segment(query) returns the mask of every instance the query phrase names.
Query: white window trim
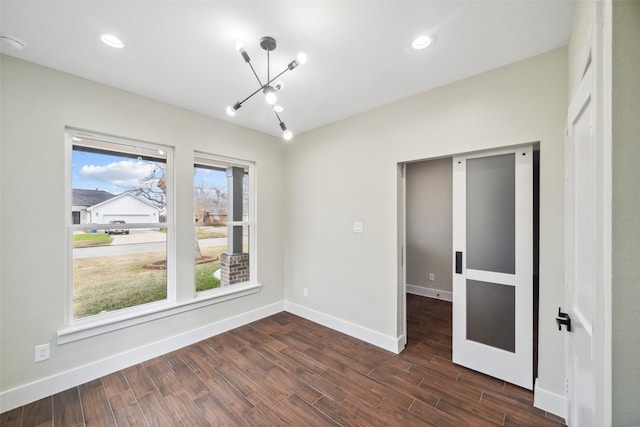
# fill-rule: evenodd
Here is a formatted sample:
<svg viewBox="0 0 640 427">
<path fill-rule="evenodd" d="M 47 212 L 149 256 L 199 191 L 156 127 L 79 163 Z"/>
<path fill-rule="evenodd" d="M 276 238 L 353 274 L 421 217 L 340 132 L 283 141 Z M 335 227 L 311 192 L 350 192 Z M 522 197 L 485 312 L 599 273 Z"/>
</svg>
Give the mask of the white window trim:
<svg viewBox="0 0 640 427">
<path fill-rule="evenodd" d="M 57 332 L 57 345 L 65 344 L 170 316 L 259 292 L 262 286 L 257 280 L 257 254 L 256 189 L 255 163 L 194 151 L 194 164 L 198 158 L 244 166 L 249 169 L 249 221 L 233 222 L 233 225 L 248 225 L 251 231 L 249 240 L 250 266 L 250 281 L 200 292 L 194 292 L 194 299 L 176 302 L 176 274 L 175 226 L 174 209 L 175 203 L 174 194 L 173 147 L 145 142 L 129 138 L 123 138 L 67 127 L 65 134 L 65 180 L 66 184 L 65 201 L 65 225 L 67 240 L 67 264 L 65 281 L 67 289 L 65 309 L 66 326 Z M 86 228 L 86 226 L 70 224 L 72 208 L 72 176 L 71 167 L 73 146 L 76 142 L 71 140 L 73 136 L 124 145 L 136 145 L 152 149 L 161 149 L 166 152 L 167 167 L 165 171 L 166 180 L 170 183 L 167 193 L 167 223 L 155 224 L 167 229 L 167 299 L 77 319 L 73 318 L 73 230 Z M 145 228 L 149 225 L 131 225 L 127 228 Z"/>
<path fill-rule="evenodd" d="M 176 303 L 165 301 L 151 303 L 94 316 L 75 321 L 73 324 L 57 332 L 57 344 L 61 345 L 125 328 L 211 305 L 232 299 L 260 292 L 261 285 L 257 283 L 244 283 L 199 293 L 194 299 Z"/>
<path fill-rule="evenodd" d="M 216 162 L 224 164 L 228 166 L 236 166 L 248 169 L 249 197 L 249 205 L 248 210 L 249 216 L 248 221 L 233 221 L 219 222 L 219 224 L 229 225 L 248 226 L 250 231 L 249 236 L 249 281 L 229 286 L 229 287 L 242 286 L 249 286 L 252 284 L 257 284 L 257 241 L 256 200 L 257 195 L 256 186 L 256 178 L 255 163 L 250 161 L 216 155 L 200 151 L 194 151 L 193 160 L 194 165 L 200 162 L 206 164 L 206 161 Z M 207 297 L 210 295 L 215 295 L 215 292 L 222 288 L 217 288 L 198 292 L 196 292 L 196 297 Z M 207 225 L 204 223 L 194 223 L 194 231 L 197 226 Z M 191 216 L 195 218 L 195 211 Z"/>
<path fill-rule="evenodd" d="M 150 311 L 159 312 L 175 306 L 176 296 L 176 263 L 175 248 L 174 191 L 175 183 L 173 169 L 173 147 L 160 144 L 146 142 L 130 138 L 124 138 L 83 130 L 67 127 L 65 134 L 65 178 L 66 182 L 65 201 L 65 217 L 67 258 L 66 262 L 67 266 L 65 279 L 66 287 L 65 312 L 66 326 L 58 332 L 58 343 L 62 343 L 59 337 L 67 335 L 69 331 L 82 330 L 102 329 L 106 332 L 124 327 L 119 325 L 123 318 L 130 318 L 138 316 L 142 318 L 148 315 Z M 87 226 L 70 224 L 72 208 L 72 173 L 71 169 L 73 145 L 83 145 L 81 141 L 74 141 L 73 137 L 102 141 L 116 145 L 122 145 L 125 153 L 125 146 L 136 146 L 153 150 L 162 150 L 166 155 L 165 179 L 168 184 L 166 198 L 167 222 L 153 225 L 167 230 L 166 248 L 167 266 L 167 298 L 164 300 L 77 319 L 73 315 L 73 231 Z M 141 228 L 135 225 L 128 224 L 127 228 Z M 76 338 L 62 341 L 69 342 L 82 338 Z M 110 324 L 115 326 L 112 328 L 105 327 Z M 89 336 L 96 335 L 103 332 L 97 332 Z"/>
</svg>

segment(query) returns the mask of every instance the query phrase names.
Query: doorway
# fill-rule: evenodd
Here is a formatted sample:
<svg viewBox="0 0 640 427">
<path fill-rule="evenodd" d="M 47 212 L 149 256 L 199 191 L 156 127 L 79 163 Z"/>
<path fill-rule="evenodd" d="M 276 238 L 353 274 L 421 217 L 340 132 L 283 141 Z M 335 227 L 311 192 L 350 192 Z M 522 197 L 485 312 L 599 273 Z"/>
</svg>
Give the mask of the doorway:
<svg viewBox="0 0 640 427">
<path fill-rule="evenodd" d="M 432 327 L 423 323 L 422 330 L 415 324 L 406 325 L 406 322 L 421 318 L 419 313 L 409 312 L 420 304 L 412 304 L 412 295 L 419 295 L 437 300 L 437 304 L 446 303 L 450 304 L 453 300 L 452 281 L 453 264 L 452 231 L 452 168 L 453 156 L 405 163 L 401 165 L 403 169 L 402 216 L 406 264 L 402 266 L 404 281 L 402 285 L 407 294 L 403 312 L 407 342 L 424 338 L 423 333 L 427 333 Z M 533 377 L 537 376 L 537 337 L 539 288 L 538 283 L 539 247 L 539 144 L 534 144 L 532 148 L 533 166 L 533 248 L 533 289 L 531 297 L 533 304 L 532 325 L 533 323 L 532 364 Z M 435 319 L 434 328 L 442 328 L 441 320 Z M 442 338 L 434 333 L 434 339 Z M 425 321 L 424 315 L 421 321 Z"/>
</svg>

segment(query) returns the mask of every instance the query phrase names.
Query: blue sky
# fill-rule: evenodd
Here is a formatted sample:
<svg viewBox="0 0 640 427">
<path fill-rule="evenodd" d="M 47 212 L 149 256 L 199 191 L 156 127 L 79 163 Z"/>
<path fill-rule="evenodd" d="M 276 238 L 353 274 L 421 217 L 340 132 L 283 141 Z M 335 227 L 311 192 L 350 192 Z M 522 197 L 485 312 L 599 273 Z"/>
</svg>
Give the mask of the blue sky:
<svg viewBox="0 0 640 427">
<path fill-rule="evenodd" d="M 118 194 L 139 186 L 141 180 L 150 174 L 154 170 L 154 165 L 147 161 L 123 157 L 72 150 L 72 188 L 79 189 L 97 189 L 107 191 L 113 194 Z M 226 174 L 222 172 L 202 169 L 197 169 L 194 178 L 194 185 L 217 186 L 221 188 L 226 188 Z"/>
</svg>

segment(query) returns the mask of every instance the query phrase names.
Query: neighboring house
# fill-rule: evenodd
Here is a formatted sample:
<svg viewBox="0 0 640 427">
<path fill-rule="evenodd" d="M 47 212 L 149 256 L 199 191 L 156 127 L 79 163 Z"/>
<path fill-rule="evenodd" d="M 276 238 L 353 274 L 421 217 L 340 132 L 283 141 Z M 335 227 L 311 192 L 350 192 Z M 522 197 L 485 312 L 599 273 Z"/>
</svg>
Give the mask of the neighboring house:
<svg viewBox="0 0 640 427">
<path fill-rule="evenodd" d="M 87 209 L 106 201 L 115 197 L 115 195 L 106 191 L 97 189 L 93 190 L 87 189 L 72 189 L 72 224 L 87 224 L 91 222 L 91 216 Z"/>
<path fill-rule="evenodd" d="M 214 207 L 212 211 L 203 210 L 203 209 L 196 213 L 196 222 L 212 223 L 213 222 L 226 222 L 228 218 L 227 212 L 226 211 L 226 207 Z"/>
<path fill-rule="evenodd" d="M 95 224 L 107 224 L 113 221 L 124 221 L 127 223 L 159 223 L 160 213 L 160 209 L 148 202 L 140 198 L 129 193 L 121 193 L 121 194 L 105 200 L 86 209 L 89 215 L 90 223 Z"/>
</svg>

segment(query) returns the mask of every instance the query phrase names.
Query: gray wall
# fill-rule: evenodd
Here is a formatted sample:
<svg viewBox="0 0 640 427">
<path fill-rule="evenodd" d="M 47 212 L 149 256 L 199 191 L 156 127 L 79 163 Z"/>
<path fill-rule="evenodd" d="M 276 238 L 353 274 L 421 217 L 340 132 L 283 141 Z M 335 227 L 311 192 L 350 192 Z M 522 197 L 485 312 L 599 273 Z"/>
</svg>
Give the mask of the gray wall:
<svg viewBox="0 0 640 427">
<path fill-rule="evenodd" d="M 432 289 L 452 292 L 452 158 L 447 158 L 438 159 L 407 164 L 406 177 L 406 204 L 407 284 Z M 435 281 L 429 281 L 429 273 L 434 273 Z"/>
<path fill-rule="evenodd" d="M 300 135 L 286 149 L 288 194 L 285 266 L 285 300 L 394 338 L 402 333 L 399 310 L 402 295 L 398 294 L 398 163 L 450 156 L 454 154 L 540 141 L 541 168 L 540 223 L 540 313 L 541 319 L 539 339 L 540 356 L 538 388 L 563 396 L 564 366 L 557 360 L 564 360 L 564 336 L 558 333 L 554 318 L 564 297 L 563 225 L 564 131 L 567 108 L 567 51 L 562 48 L 442 87 Z M 352 233 L 355 220 L 364 223 L 364 233 Z"/>
<path fill-rule="evenodd" d="M 612 245 L 612 383 L 613 424 L 617 426 L 640 425 L 640 344 L 640 185 L 640 78 L 640 1 L 614 1 L 613 5 L 612 100 L 612 147 L 613 174 L 612 217 L 613 228 Z"/>
</svg>

